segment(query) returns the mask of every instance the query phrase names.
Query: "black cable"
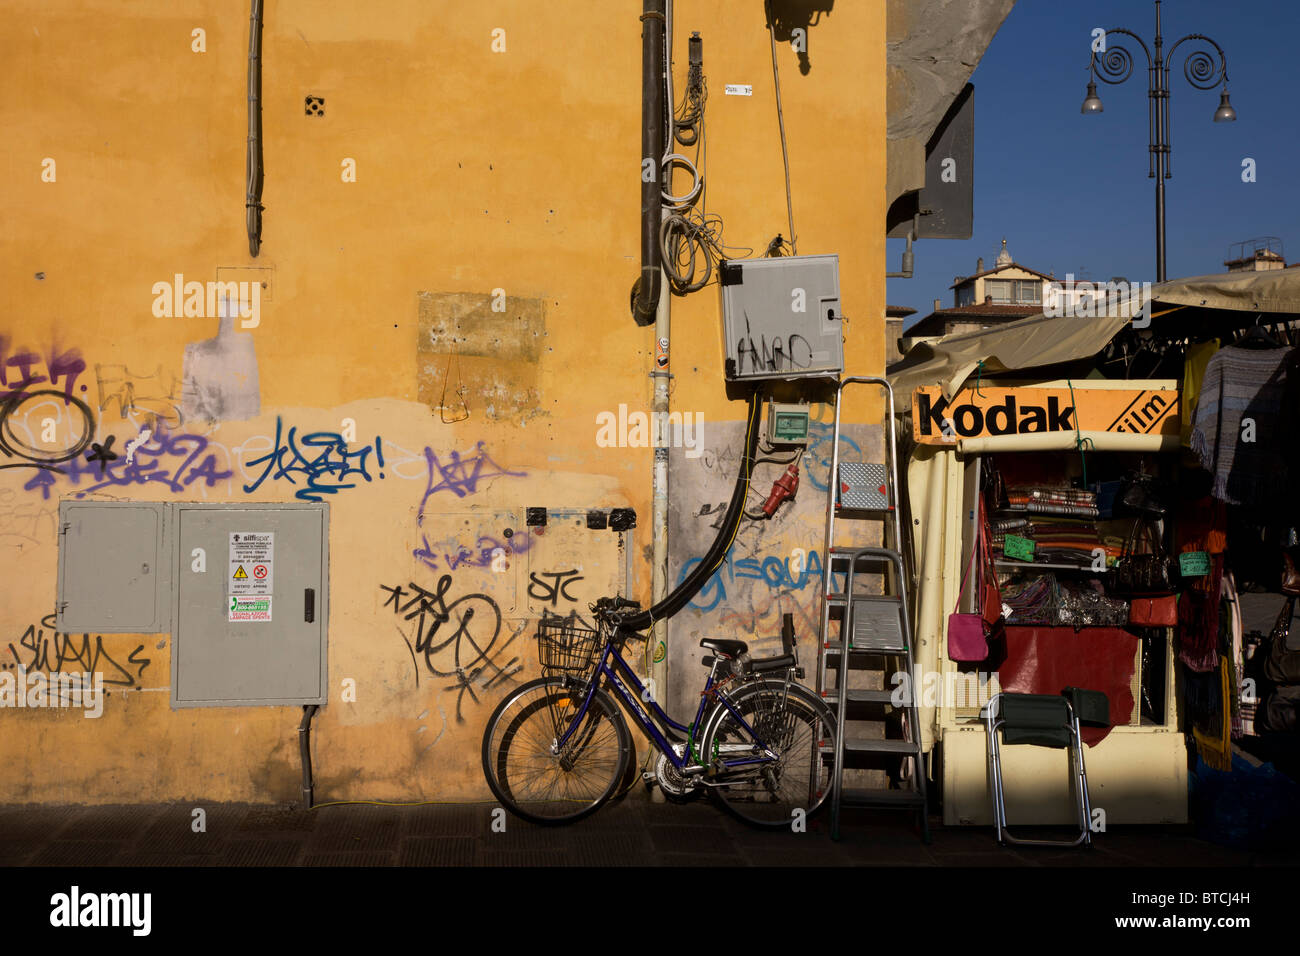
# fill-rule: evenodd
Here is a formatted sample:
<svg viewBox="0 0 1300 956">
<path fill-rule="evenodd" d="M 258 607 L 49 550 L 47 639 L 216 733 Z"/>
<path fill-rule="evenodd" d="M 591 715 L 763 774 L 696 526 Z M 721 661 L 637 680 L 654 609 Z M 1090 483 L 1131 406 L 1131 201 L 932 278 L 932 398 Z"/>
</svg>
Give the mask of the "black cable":
<svg viewBox="0 0 1300 956">
<path fill-rule="evenodd" d="M 661 601 L 647 610 L 622 620 L 623 630 L 639 631 L 647 629 L 658 621 L 670 618 L 687 605 L 698 593 L 722 563 L 736 535 L 742 517 L 758 441 L 758 421 L 760 417 L 761 397 L 759 389 L 755 388 L 749 399 L 748 422 L 740 471 L 726 515 L 713 544 L 693 571 Z"/>
</svg>

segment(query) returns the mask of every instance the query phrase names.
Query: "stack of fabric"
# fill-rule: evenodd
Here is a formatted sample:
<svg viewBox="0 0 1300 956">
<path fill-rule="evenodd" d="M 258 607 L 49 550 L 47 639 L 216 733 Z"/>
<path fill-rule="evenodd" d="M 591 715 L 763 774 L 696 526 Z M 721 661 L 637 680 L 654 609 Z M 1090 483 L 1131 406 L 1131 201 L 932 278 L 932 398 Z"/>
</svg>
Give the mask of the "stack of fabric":
<svg viewBox="0 0 1300 956">
<path fill-rule="evenodd" d="M 1053 515 L 1096 519 L 1098 511 L 1095 491 L 1065 487 L 1037 486 L 1009 486 L 1007 490 L 1008 510 L 1041 515 Z"/>
<path fill-rule="evenodd" d="M 1013 534 L 1025 538 L 1033 539 L 1036 535 L 1036 527 L 1027 517 L 1021 516 L 1010 516 L 990 520 L 990 533 L 992 546 L 999 551 L 1002 549 L 1007 534 Z"/>
<path fill-rule="evenodd" d="M 1087 565 L 1094 561 L 1096 549 L 1101 548 L 1110 556 L 1110 551 L 1099 538 L 1096 526 L 1098 512 L 1096 492 L 1062 486 L 1030 485 L 1009 485 L 1006 491 L 1008 507 L 990 521 L 994 548 L 1001 549 L 1007 533 L 1035 539 L 1036 562 Z"/>
</svg>

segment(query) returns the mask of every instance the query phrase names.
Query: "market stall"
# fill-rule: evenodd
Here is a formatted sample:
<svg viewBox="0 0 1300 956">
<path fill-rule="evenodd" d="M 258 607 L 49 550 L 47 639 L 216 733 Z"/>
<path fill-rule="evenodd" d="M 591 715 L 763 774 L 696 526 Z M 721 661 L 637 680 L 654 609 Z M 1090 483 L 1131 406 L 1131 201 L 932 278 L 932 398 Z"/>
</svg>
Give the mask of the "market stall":
<svg viewBox="0 0 1300 956">
<path fill-rule="evenodd" d="M 1284 681 L 1267 679 L 1256 656 L 1280 645 L 1250 634 L 1252 609 L 1287 611 L 1282 579 L 1285 557 L 1300 540 L 1286 497 L 1290 418 L 1286 371 L 1295 355 L 1291 323 L 1300 317 L 1300 271 L 1184 279 L 1139 292 L 1110 318 L 1034 317 L 991 331 L 952 336 L 915 347 L 889 374 L 896 390 L 910 405 L 897 427 L 911 438 L 907 477 L 916 572 L 915 595 L 918 670 L 932 677 L 932 694 L 922 696 L 922 731 L 948 824 L 990 822 L 987 745 L 979 708 L 998 690 L 1055 694 L 1070 685 L 1106 691 L 1111 726 L 1085 732 L 1092 804 L 1105 824 L 1186 822 L 1189 775 L 1198 763 L 1230 767 L 1233 742 L 1288 731 L 1286 663 L 1272 668 Z M 1024 823 L 1070 822 L 1073 812 L 1063 751 L 1022 746 L 1003 757 L 1009 812 Z M 948 615 L 990 609 L 986 647 L 950 642 Z M 1266 703 L 1272 714 L 1257 727 L 1256 708 Z"/>
</svg>

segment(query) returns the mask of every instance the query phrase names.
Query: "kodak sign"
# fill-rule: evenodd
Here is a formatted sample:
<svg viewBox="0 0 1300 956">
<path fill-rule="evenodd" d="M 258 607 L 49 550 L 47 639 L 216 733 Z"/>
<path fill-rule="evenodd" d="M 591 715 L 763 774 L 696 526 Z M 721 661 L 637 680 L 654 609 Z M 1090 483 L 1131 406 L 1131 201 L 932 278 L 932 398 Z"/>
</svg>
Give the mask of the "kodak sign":
<svg viewBox="0 0 1300 956">
<path fill-rule="evenodd" d="M 1179 393 L 1175 390 L 1100 389 L 1094 388 L 1044 388 L 1000 388 L 983 385 L 978 389 L 964 389 L 951 399 L 944 398 L 939 387 L 918 388 L 914 391 L 912 406 L 914 440 L 924 444 L 950 444 L 961 438 L 1068 431 L 1129 433 L 1154 435 L 1179 434 Z"/>
</svg>

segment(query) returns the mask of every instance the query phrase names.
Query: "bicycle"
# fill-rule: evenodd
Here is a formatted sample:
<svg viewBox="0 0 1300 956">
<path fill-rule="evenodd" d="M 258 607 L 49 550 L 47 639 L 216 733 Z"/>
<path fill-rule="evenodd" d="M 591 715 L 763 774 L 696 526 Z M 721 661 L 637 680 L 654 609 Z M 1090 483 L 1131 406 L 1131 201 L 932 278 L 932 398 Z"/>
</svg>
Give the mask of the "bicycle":
<svg viewBox="0 0 1300 956">
<path fill-rule="evenodd" d="M 613 796 L 634 758 L 630 734 L 617 699 L 659 754 L 655 776 L 665 795 L 677 802 L 709 791 L 735 816 L 758 827 L 788 827 L 800 809 L 808 817 L 823 807 L 832 779 L 834 719 L 827 705 L 800 683 L 792 617 L 785 614 L 782 632 L 784 654 L 754 660 L 743 641 L 705 638 L 699 644 L 713 653 L 701 663 L 710 668 L 693 722 L 688 727 L 672 719 L 644 687 L 619 650 L 634 633 L 620 628 L 621 617 L 640 608 L 636 602 L 618 598 L 601 598 L 590 607 L 597 624 L 595 631 L 570 618 L 543 618 L 536 632 L 544 676 L 522 685 L 501 701 L 488 720 L 482 747 L 483 770 L 491 791 L 512 814 L 539 825 L 570 824 L 595 812 Z"/>
</svg>

